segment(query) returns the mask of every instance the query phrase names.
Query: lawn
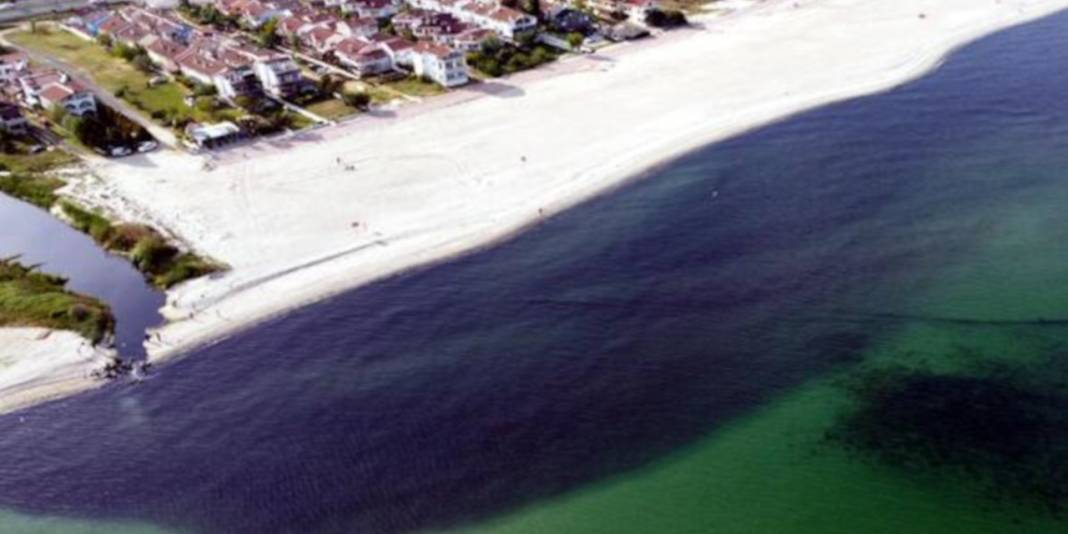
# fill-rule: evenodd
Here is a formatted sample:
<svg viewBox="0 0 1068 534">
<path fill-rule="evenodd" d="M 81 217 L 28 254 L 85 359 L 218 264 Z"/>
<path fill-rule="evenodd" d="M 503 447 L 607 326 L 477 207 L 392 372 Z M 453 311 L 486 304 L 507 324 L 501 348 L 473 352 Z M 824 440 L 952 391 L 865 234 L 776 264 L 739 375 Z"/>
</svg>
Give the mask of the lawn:
<svg viewBox="0 0 1068 534">
<path fill-rule="evenodd" d="M 33 326 L 76 331 L 94 343 L 99 342 L 113 330 L 114 320 L 107 305 L 92 298 L 65 290 L 66 280 L 60 277 L 37 272 L 10 259 L 0 259 L 0 326 Z"/>
<path fill-rule="evenodd" d="M 352 92 L 359 91 L 366 91 L 371 97 L 371 102 L 376 105 L 385 104 L 402 97 L 397 94 L 373 84 L 352 80 L 344 81 L 343 90 Z"/>
<path fill-rule="evenodd" d="M 399 80 L 388 82 L 381 85 L 411 96 L 420 97 L 427 97 L 445 93 L 445 89 L 436 83 L 426 81 L 414 76 Z"/>
<path fill-rule="evenodd" d="M 312 113 L 331 120 L 336 120 L 358 113 L 358 110 L 345 104 L 342 100 L 335 98 L 329 98 L 303 107 Z"/>
</svg>

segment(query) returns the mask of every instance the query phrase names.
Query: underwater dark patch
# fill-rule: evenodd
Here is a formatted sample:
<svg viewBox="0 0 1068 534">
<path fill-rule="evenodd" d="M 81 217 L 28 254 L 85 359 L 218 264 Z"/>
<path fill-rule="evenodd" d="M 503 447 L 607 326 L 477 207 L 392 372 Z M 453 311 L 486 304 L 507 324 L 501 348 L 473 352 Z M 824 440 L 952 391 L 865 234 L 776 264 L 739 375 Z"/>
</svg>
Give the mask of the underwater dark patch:
<svg viewBox="0 0 1068 534">
<path fill-rule="evenodd" d="M 990 497 L 1036 502 L 1059 514 L 1068 506 L 1068 399 L 1054 388 L 1032 384 L 1025 385 L 1002 375 L 980 377 L 936 374 L 921 372 L 884 371 L 867 375 L 852 388 L 858 408 L 842 418 L 828 434 L 829 440 L 899 468 L 921 471 L 935 470 L 975 479 Z"/>
<path fill-rule="evenodd" d="M 823 362 L 832 365 L 844 365 L 858 363 L 863 360 L 866 350 L 871 342 L 871 335 L 860 332 L 841 331 L 818 335 L 806 342 L 803 349 L 806 353 L 819 356 Z"/>
</svg>

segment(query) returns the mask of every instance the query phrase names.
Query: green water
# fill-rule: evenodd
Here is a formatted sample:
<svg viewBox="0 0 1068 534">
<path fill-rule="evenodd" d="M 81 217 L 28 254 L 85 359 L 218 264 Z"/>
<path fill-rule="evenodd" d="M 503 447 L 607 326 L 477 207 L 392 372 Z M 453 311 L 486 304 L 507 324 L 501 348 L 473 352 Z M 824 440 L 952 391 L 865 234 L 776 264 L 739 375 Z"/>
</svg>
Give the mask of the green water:
<svg viewBox="0 0 1068 534">
<path fill-rule="evenodd" d="M 959 532 L 984 533 L 1027 532 L 1063 532 L 1068 526 L 1036 504 L 996 501 L 966 478 L 934 473 L 904 472 L 839 447 L 824 437 L 840 416 L 853 408 L 842 384 L 859 374 L 894 365 L 942 373 L 967 372 L 990 362 L 1008 363 L 1028 373 L 1044 374 L 1050 370 L 1042 365 L 1056 348 L 1068 346 L 1068 327 L 944 324 L 939 317 L 1010 321 L 1068 317 L 1068 263 L 1057 253 L 1067 227 L 1062 200 L 1045 189 L 1043 199 L 1025 198 L 1028 210 L 1016 204 L 997 211 L 993 226 L 969 259 L 944 270 L 911 314 L 935 319 L 907 321 L 865 353 L 863 362 L 812 382 L 777 399 L 769 405 L 721 429 L 702 442 L 650 468 L 608 480 L 565 497 L 526 509 L 468 530 L 472 532 L 537 533 L 554 532 L 673 533 L 706 532 L 729 533 L 778 532 L 842 533 Z"/>
</svg>

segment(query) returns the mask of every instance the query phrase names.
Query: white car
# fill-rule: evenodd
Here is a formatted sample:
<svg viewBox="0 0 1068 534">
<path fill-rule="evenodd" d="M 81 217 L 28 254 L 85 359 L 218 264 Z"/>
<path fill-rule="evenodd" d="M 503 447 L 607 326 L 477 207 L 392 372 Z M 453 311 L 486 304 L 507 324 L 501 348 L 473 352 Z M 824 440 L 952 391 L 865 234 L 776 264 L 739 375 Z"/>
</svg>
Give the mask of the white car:
<svg viewBox="0 0 1068 534">
<path fill-rule="evenodd" d="M 113 157 L 121 157 L 128 156 L 134 152 L 128 147 L 124 146 L 119 146 L 117 147 L 112 147 L 110 150 L 110 155 Z"/>
<path fill-rule="evenodd" d="M 144 153 L 152 151 L 158 148 L 158 142 L 150 140 L 149 141 L 145 141 L 138 144 L 137 149 L 138 153 Z"/>
</svg>

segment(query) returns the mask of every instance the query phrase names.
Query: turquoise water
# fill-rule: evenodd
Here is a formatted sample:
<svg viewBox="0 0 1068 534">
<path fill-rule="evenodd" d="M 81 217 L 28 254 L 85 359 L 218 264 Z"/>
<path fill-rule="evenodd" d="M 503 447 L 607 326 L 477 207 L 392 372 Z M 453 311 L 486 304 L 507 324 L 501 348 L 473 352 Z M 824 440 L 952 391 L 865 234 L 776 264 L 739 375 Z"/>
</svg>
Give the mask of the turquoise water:
<svg viewBox="0 0 1068 534">
<path fill-rule="evenodd" d="M 75 531 L 82 526 L 168 529 L 181 532 L 389 532 L 461 530 L 495 532 L 1063 532 L 1067 431 L 1056 410 L 1068 395 L 1068 209 L 1068 15 L 1060 15 L 980 41 L 960 51 L 937 72 L 893 91 L 822 108 L 684 157 L 624 189 L 558 216 L 506 244 L 439 266 L 372 285 L 283 317 L 166 366 L 141 385 L 112 387 L 0 418 L 0 497 L 9 530 Z"/>
</svg>

